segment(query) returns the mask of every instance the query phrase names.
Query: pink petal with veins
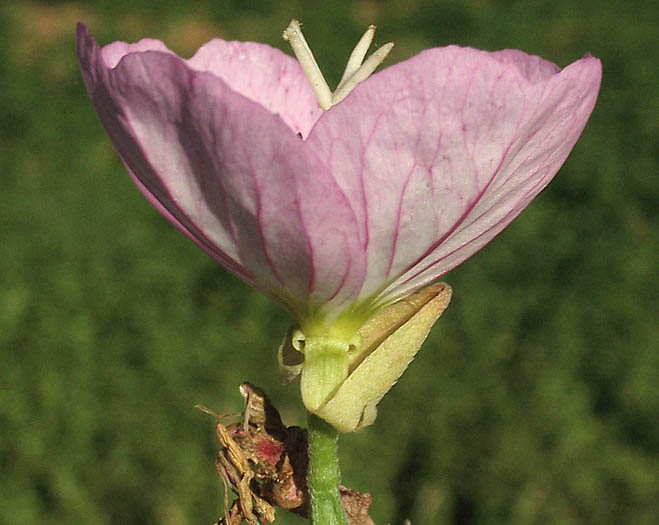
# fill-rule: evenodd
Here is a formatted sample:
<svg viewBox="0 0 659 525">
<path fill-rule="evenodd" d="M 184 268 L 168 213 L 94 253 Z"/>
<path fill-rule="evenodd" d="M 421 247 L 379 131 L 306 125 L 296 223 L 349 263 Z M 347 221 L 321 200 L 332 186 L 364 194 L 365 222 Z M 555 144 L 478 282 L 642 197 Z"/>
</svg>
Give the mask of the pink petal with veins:
<svg viewBox="0 0 659 525">
<path fill-rule="evenodd" d="M 265 293 L 278 299 L 297 317 L 308 316 L 320 308 L 330 312 L 339 310 L 358 297 L 365 271 L 365 257 L 359 242 L 354 214 L 343 194 L 327 169 L 282 118 L 256 102 L 233 90 L 220 78 L 211 73 L 192 68 L 183 60 L 168 52 L 149 50 L 126 54 L 112 69 L 85 28 L 79 28 L 79 53 L 83 76 L 100 117 L 117 150 L 144 194 L 180 229 L 220 263 Z"/>
<path fill-rule="evenodd" d="M 333 108 L 317 122 L 306 143 L 319 153 L 356 211 L 362 241 L 367 244 L 368 270 L 361 296 L 377 295 L 380 303 L 406 295 L 441 276 L 481 248 L 517 216 L 558 171 L 579 136 L 595 104 L 601 77 L 601 63 L 590 55 L 562 70 L 547 61 L 510 50 L 493 53 L 452 46 L 432 49 L 377 73 L 356 88 L 347 100 Z"/>
<path fill-rule="evenodd" d="M 354 302 L 377 306 L 405 296 L 449 271 L 490 241 L 547 185 L 569 154 L 594 107 L 601 78 L 601 63 L 590 55 L 561 70 L 547 61 L 512 50 L 491 53 L 453 46 L 431 49 L 372 76 L 357 87 L 347 99 L 322 114 L 297 61 L 266 45 L 212 40 L 187 61 L 179 58 L 158 41 L 145 39 L 136 44 L 115 43 L 100 49 L 84 26 L 78 26 L 78 50 L 83 77 L 102 123 L 139 188 L 164 216 L 218 262 L 256 288 L 280 301 L 297 319 L 320 318 L 330 322 Z"/>
</svg>

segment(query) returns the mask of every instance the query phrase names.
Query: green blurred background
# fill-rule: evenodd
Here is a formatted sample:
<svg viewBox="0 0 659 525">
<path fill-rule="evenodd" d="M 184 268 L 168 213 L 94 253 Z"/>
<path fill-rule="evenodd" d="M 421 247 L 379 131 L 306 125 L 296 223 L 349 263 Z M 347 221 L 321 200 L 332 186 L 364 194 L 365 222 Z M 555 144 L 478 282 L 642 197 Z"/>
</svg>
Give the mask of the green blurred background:
<svg viewBox="0 0 659 525">
<path fill-rule="evenodd" d="M 582 137 L 556 179 L 516 221 L 488 247 L 444 278 L 454 287 L 454 300 L 409 370 L 382 403 L 376 426 L 341 439 L 343 478 L 348 486 L 373 493 L 375 522 L 426 524 L 655 523 L 659 510 L 659 335 L 657 329 L 657 184 L 659 121 L 657 10 L 646 1 L 495 0 L 288 2 L 225 0 L 102 0 L 86 2 L 6 1 L 0 12 L 0 524 L 203 524 L 218 519 L 223 493 L 213 465 L 216 448 L 212 419 L 192 407 L 198 402 L 224 413 L 242 408 L 237 386 L 246 379 L 267 389 L 289 424 L 305 425 L 297 387 L 278 384 L 275 349 L 290 320 L 274 305 L 221 269 L 156 213 L 134 187 L 107 139 L 79 77 L 75 53 L 75 22 L 84 20 L 100 43 L 154 36 L 185 57 L 211 37 L 265 42 L 287 50 L 280 33 L 293 16 L 303 21 L 309 41 L 333 86 L 350 50 L 369 22 L 379 26 L 376 42 L 396 41 L 389 65 L 428 47 L 454 43 L 487 49 L 520 48 L 564 66 L 589 51 L 603 60 L 604 78 L 599 101 Z M 279 512 L 278 523 L 302 523 L 301 519 Z"/>
</svg>

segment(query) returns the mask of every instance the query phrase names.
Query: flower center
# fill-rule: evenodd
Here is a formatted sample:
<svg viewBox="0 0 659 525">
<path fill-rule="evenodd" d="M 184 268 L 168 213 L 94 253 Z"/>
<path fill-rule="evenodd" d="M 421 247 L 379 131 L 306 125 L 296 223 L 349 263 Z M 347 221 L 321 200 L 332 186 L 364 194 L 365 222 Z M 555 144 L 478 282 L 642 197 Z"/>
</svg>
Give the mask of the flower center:
<svg viewBox="0 0 659 525">
<path fill-rule="evenodd" d="M 332 106 L 342 101 L 361 82 L 367 79 L 383 61 L 394 46 L 393 42 L 387 43 L 374 52 L 364 61 L 367 52 L 373 40 L 376 27 L 371 25 L 360 39 L 350 56 L 342 78 L 334 92 L 332 93 L 302 33 L 300 24 L 297 20 L 293 19 L 283 33 L 283 38 L 289 42 L 301 66 L 311 85 L 320 107 L 326 111 Z"/>
</svg>

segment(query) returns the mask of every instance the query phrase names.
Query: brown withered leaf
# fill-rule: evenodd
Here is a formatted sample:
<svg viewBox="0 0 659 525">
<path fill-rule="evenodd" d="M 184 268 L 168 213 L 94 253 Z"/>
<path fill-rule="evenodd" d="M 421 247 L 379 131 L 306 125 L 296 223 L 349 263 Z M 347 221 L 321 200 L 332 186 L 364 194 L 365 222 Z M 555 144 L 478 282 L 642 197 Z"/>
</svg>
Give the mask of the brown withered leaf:
<svg viewBox="0 0 659 525">
<path fill-rule="evenodd" d="M 373 521 L 368 514 L 368 510 L 372 502 L 372 495 L 368 493 L 361 493 L 345 487 L 341 486 L 339 488 L 342 504 L 348 518 L 350 525 L 374 525 Z"/>
<path fill-rule="evenodd" d="M 285 427 L 279 413 L 262 390 L 248 383 L 243 383 L 239 389 L 246 405 L 242 414 L 220 415 L 198 404 L 199 409 L 219 419 L 242 415 L 242 421 L 226 425 L 216 422 L 216 433 L 220 446 L 216 462 L 216 469 L 225 489 L 224 503 L 225 515 L 216 525 L 238 525 L 244 522 L 254 525 L 264 525 L 275 520 L 275 506 L 308 517 L 310 508 L 306 479 L 308 464 L 307 431 L 296 426 Z M 374 525 L 367 512 L 373 498 L 369 494 L 362 494 L 340 486 L 342 502 L 351 525 Z M 229 507 L 229 492 L 234 492 L 236 498 Z"/>
</svg>

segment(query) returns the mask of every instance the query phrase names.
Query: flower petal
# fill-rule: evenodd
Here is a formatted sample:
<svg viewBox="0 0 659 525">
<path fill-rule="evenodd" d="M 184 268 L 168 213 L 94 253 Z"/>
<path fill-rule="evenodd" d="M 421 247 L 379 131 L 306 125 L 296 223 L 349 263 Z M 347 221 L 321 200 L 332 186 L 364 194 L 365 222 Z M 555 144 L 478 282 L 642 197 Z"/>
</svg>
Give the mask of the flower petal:
<svg viewBox="0 0 659 525">
<path fill-rule="evenodd" d="M 368 270 L 361 298 L 379 294 L 379 300 L 388 302 L 409 293 L 444 274 L 478 250 L 507 225 L 554 176 L 578 138 L 595 103 L 601 76 L 600 61 L 589 56 L 560 71 L 554 64 L 514 51 L 491 53 L 454 46 L 429 50 L 380 72 L 362 84 L 344 101 L 318 120 L 307 141 L 323 159 L 352 204 L 360 224 L 360 237 L 367 244 Z"/>
<path fill-rule="evenodd" d="M 247 42 L 224 41 L 219 39 L 213 39 L 201 47 L 187 62 L 189 66 L 197 70 L 210 72 L 224 80 L 231 89 L 256 102 L 283 119 L 295 133 L 300 132 L 305 138 L 322 113 L 307 79 L 297 61 L 279 50 L 263 44 Z"/>
<path fill-rule="evenodd" d="M 127 43 L 119 41 L 104 46 L 101 51 L 101 56 L 103 61 L 107 67 L 112 68 L 116 67 L 122 58 L 129 54 L 150 51 L 158 51 L 175 55 L 163 42 L 155 39 L 145 38 L 136 43 Z M 80 31 L 80 27 L 77 29 Z"/>
<path fill-rule="evenodd" d="M 125 54 L 113 69 L 103 59 L 102 53 L 85 28 L 79 30 L 79 56 L 84 79 L 99 115 L 116 148 L 141 189 L 166 217 L 223 265 L 264 292 L 276 298 L 298 317 L 307 316 L 322 305 L 331 313 L 355 299 L 363 282 L 365 259 L 356 230 L 357 224 L 349 204 L 325 167 L 297 135 L 278 117 L 259 104 L 236 92 L 214 74 L 193 69 L 175 55 L 160 50 Z"/>
</svg>

